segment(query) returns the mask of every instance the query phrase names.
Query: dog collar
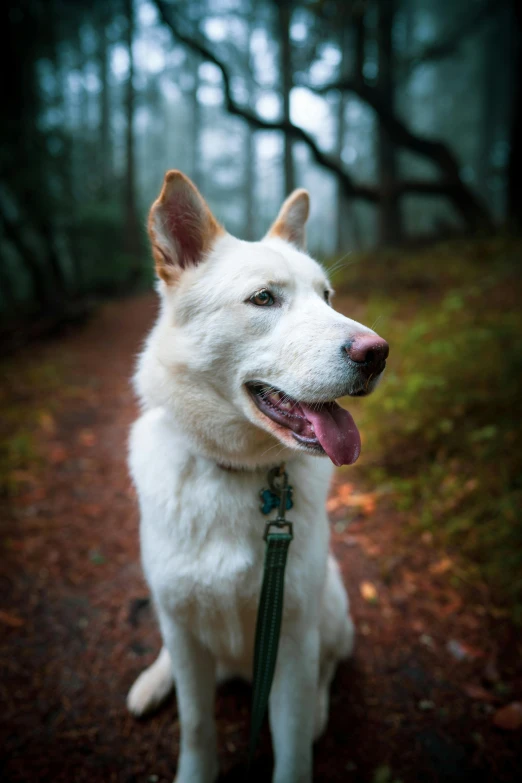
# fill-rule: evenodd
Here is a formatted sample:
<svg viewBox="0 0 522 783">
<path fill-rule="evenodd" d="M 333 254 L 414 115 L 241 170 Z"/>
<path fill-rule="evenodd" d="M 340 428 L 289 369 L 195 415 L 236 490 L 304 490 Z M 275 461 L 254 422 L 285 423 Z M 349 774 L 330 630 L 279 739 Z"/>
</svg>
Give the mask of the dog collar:
<svg viewBox="0 0 522 783">
<path fill-rule="evenodd" d="M 267 468 L 265 466 L 261 467 L 258 466 L 254 467 L 246 466 L 236 467 L 216 462 L 216 466 L 222 470 L 227 472 L 238 473 L 253 473 Z M 269 470 L 269 474 L 273 471 L 279 471 L 281 465 L 272 466 Z M 284 471 L 284 464 L 283 469 Z"/>
</svg>

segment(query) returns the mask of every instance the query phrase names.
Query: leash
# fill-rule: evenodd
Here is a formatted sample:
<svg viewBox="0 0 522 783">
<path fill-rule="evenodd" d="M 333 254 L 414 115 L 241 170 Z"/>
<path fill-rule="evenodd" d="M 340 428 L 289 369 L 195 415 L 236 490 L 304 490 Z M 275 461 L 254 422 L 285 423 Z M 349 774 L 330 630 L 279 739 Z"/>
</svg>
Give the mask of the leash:
<svg viewBox="0 0 522 783">
<path fill-rule="evenodd" d="M 293 524 L 285 518 L 286 511 L 292 508 L 292 487 L 288 485 L 288 478 L 283 464 L 269 471 L 268 476 L 269 488 L 260 491 L 261 504 L 260 511 L 266 515 L 277 507 L 277 517 L 266 523 L 264 537 L 266 544 L 263 579 L 257 617 L 254 650 L 253 683 L 249 753 L 249 767 L 251 767 L 263 721 L 266 713 L 277 659 L 284 598 L 284 574 L 289 546 L 293 538 Z"/>
</svg>

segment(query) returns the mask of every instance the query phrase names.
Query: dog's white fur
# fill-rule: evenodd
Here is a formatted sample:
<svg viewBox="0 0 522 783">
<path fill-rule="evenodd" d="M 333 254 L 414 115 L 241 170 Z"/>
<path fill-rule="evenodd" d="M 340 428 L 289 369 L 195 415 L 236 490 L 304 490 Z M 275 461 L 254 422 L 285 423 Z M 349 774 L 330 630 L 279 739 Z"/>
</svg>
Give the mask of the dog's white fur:
<svg viewBox="0 0 522 783">
<path fill-rule="evenodd" d="M 139 676 L 128 695 L 128 708 L 139 716 L 160 704 L 175 683 L 181 727 L 181 744 L 177 783 L 213 783 L 217 774 L 216 736 L 213 717 L 215 681 L 234 674 L 250 678 L 257 606 L 263 570 L 265 518 L 259 512 L 259 490 L 266 485 L 267 468 L 285 460 L 295 502 L 289 517 L 295 526 L 287 564 L 282 632 L 269 713 L 275 756 L 275 783 L 306 783 L 312 777 L 312 742 L 325 728 L 328 711 L 328 691 L 338 661 L 351 653 L 354 635 L 346 593 L 336 564 L 328 554 L 329 532 L 325 503 L 332 467 L 329 461 L 312 455 L 285 430 L 262 415 L 243 386 L 249 380 L 264 380 L 299 400 L 328 401 L 355 390 L 358 382 L 340 347 L 356 334 L 373 332 L 336 312 L 325 302 L 324 291 L 330 288 L 323 269 L 302 250 L 309 196 L 300 190 L 287 200 L 271 232 L 261 242 L 249 243 L 233 238 L 218 227 L 197 191 L 182 174 L 170 172 L 160 199 L 153 206 L 149 227 L 160 277 L 161 311 L 139 360 L 135 383 L 144 411 L 133 427 L 130 440 L 130 467 L 140 501 L 142 559 L 165 644 L 156 662 Z M 276 307 L 257 307 L 248 301 L 252 294 L 264 288 L 275 289 L 282 303 Z M 196 245 L 202 257 L 193 258 Z"/>
</svg>

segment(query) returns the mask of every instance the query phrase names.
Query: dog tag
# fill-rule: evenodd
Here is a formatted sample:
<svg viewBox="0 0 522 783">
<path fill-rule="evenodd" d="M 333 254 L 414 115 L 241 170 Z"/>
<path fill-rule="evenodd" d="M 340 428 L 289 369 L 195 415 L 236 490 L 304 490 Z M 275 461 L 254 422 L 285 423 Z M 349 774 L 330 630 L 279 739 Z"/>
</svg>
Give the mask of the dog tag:
<svg viewBox="0 0 522 783">
<path fill-rule="evenodd" d="M 274 509 L 279 508 L 279 517 L 284 519 L 285 512 L 293 507 L 292 490 L 292 486 L 287 484 L 287 475 L 285 471 L 281 472 L 280 467 L 275 467 L 270 470 L 267 477 L 268 479 L 269 489 L 264 488 L 260 492 L 260 509 L 262 514 L 267 515 Z M 284 502 L 282 502 L 282 495 L 284 495 Z"/>
</svg>

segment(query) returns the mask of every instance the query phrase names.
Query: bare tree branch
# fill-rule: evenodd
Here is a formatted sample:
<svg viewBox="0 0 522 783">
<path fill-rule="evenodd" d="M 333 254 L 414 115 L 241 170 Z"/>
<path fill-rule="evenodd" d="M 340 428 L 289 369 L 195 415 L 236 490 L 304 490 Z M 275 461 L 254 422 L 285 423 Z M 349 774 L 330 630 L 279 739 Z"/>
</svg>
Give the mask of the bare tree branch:
<svg viewBox="0 0 522 783">
<path fill-rule="evenodd" d="M 351 91 L 374 109 L 386 127 L 392 141 L 399 146 L 411 150 L 437 164 L 444 176 L 440 181 L 406 181 L 397 183 L 397 192 L 401 195 L 412 193 L 419 195 L 439 195 L 448 197 L 469 227 L 474 229 L 490 224 L 489 214 L 460 179 L 458 163 L 452 153 L 442 142 L 416 136 L 390 111 L 383 107 L 377 91 L 360 81 L 345 79 L 318 88 L 302 85 L 319 94 L 334 90 Z M 246 107 L 241 106 L 233 97 L 228 66 L 197 36 L 187 32 L 173 5 L 161 0 L 154 0 L 162 20 L 177 39 L 206 61 L 213 63 L 221 71 L 226 109 L 230 114 L 243 118 L 253 129 L 279 131 L 306 145 L 317 163 L 336 175 L 348 198 L 357 198 L 372 204 L 379 204 L 381 195 L 379 190 L 372 186 L 356 184 L 335 158 L 321 150 L 311 135 L 289 121 L 271 121 L 263 119 Z"/>
<path fill-rule="evenodd" d="M 154 0 L 163 22 L 169 27 L 176 38 L 205 60 L 214 64 L 220 71 L 222 76 L 226 110 L 233 115 L 241 117 L 255 130 L 264 130 L 281 131 L 296 140 L 305 143 L 310 150 L 316 162 L 334 173 L 342 184 L 346 193 L 350 197 L 356 197 L 372 203 L 378 202 L 378 195 L 375 188 L 354 184 L 350 176 L 345 172 L 334 158 L 321 150 L 313 138 L 301 128 L 288 121 L 269 121 L 263 119 L 246 107 L 240 106 L 233 97 L 230 82 L 231 81 L 227 66 L 199 39 L 181 30 L 181 23 L 174 11 L 173 6 L 161 0 Z"/>
<path fill-rule="evenodd" d="M 416 135 L 404 124 L 382 98 L 378 89 L 370 86 L 361 80 L 347 78 L 319 87 L 315 87 L 308 84 L 304 85 L 314 93 L 322 95 L 333 90 L 351 92 L 372 108 L 385 128 L 390 138 L 397 146 L 411 151 L 429 160 L 438 167 L 444 178 L 442 182 L 434 183 L 427 189 L 422 186 L 415 189 L 416 193 L 434 192 L 433 188 L 438 186 L 439 192 L 445 192 L 468 225 L 474 228 L 490 224 L 490 217 L 485 207 L 461 180 L 458 161 L 447 145 L 439 140 Z M 404 182 L 399 188 L 404 191 Z M 410 183 L 411 189 L 414 183 Z"/>
</svg>

